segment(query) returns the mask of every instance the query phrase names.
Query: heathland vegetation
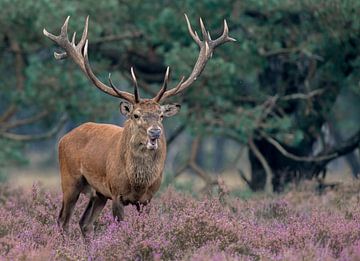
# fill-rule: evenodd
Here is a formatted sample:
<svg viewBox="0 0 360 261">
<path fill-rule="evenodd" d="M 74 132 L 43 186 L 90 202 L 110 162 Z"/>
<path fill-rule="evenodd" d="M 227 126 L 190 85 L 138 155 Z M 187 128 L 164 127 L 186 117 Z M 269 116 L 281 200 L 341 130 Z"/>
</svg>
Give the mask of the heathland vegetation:
<svg viewBox="0 0 360 261">
<path fill-rule="evenodd" d="M 94 234 L 86 242 L 82 239 L 78 221 L 88 201 L 81 197 L 71 222 L 69 232 L 66 236 L 59 232 L 56 223 L 61 198 L 59 191 L 51 191 L 36 184 L 28 191 L 1 185 L 0 192 L 0 257 L 10 260 L 228 260 L 342 260 L 354 261 L 360 259 L 360 235 L 359 182 L 333 190 L 327 191 L 320 195 L 314 193 L 315 183 L 308 182 L 281 195 L 271 196 L 258 195 L 245 199 L 228 195 L 226 187 L 220 187 L 216 195 L 195 198 L 170 188 L 166 189 L 139 213 L 135 207 L 125 207 L 125 221 L 114 222 L 109 203 L 96 223 Z"/>
</svg>

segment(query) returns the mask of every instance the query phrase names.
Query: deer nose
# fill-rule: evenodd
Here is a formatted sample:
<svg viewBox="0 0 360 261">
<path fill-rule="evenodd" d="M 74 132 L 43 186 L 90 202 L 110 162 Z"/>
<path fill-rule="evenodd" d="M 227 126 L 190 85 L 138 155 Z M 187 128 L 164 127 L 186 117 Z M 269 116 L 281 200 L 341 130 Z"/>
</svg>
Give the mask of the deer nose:
<svg viewBox="0 0 360 261">
<path fill-rule="evenodd" d="M 150 138 L 152 139 L 156 139 L 160 138 L 161 132 L 161 128 L 157 127 L 152 127 L 148 129 L 147 132 Z"/>
</svg>

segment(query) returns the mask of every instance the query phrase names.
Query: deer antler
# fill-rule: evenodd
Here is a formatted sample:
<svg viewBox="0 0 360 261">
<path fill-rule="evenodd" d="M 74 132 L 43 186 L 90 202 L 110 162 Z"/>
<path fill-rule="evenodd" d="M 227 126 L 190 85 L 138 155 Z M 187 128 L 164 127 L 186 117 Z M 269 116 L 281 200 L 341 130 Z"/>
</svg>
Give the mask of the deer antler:
<svg viewBox="0 0 360 261">
<path fill-rule="evenodd" d="M 213 52 L 216 47 L 224 43 L 231 41 L 235 41 L 237 40 L 229 36 L 229 31 L 226 20 L 224 20 L 224 27 L 222 35 L 218 38 L 212 41 L 209 31 L 207 31 L 201 18 L 200 19 L 200 23 L 202 34 L 203 40 L 201 41 L 196 31 L 193 31 L 192 27 L 186 14 L 184 14 L 189 32 L 194 41 L 197 43 L 200 48 L 199 56 L 189 77 L 184 81 L 183 77 L 177 86 L 165 92 L 168 79 L 169 70 L 168 68 L 165 77 L 163 86 L 157 95 L 152 99 L 158 103 L 167 98 L 178 94 L 186 89 L 194 82 L 204 69 L 207 62 L 211 57 Z"/>
<path fill-rule="evenodd" d="M 167 68 L 164 79 L 162 87 L 158 93 L 153 99 L 155 102 L 159 103 L 162 98 L 162 97 L 165 92 L 167 88 L 168 83 L 169 81 L 170 69 L 168 66 Z M 185 77 L 183 76 L 177 86 L 173 88 L 176 90 L 180 87 L 183 82 Z"/>
<path fill-rule="evenodd" d="M 96 77 L 91 68 L 88 58 L 88 26 L 89 16 L 86 18 L 84 30 L 81 39 L 78 44 L 75 43 L 76 31 L 73 35 L 71 43 L 69 40 L 67 30 L 70 16 L 68 16 L 61 28 L 61 32 L 60 35 L 56 36 L 46 31 L 46 29 L 43 30 L 44 35 L 56 43 L 66 51 L 60 53 L 54 52 L 55 58 L 59 60 L 69 57 L 75 62 L 98 89 L 112 96 L 124 99 L 132 103 L 138 103 L 140 100 L 137 81 L 132 67 L 131 70 L 134 86 L 134 95 L 127 92 L 121 91 L 115 87 L 110 78 L 110 73 L 109 78 L 110 86 L 103 83 Z M 185 90 L 194 82 L 204 69 L 207 62 L 210 59 L 215 48 L 220 45 L 229 41 L 237 41 L 233 38 L 229 37 L 229 32 L 226 20 L 224 20 L 224 27 L 222 35 L 219 38 L 212 40 L 209 32 L 207 31 L 201 18 L 200 19 L 200 23 L 203 39 L 201 41 L 196 31 L 193 30 L 186 14 L 185 17 L 190 35 L 199 46 L 200 50 L 198 58 L 191 73 L 187 79 L 184 76 L 175 87 L 169 90 L 166 90 L 168 84 L 170 71 L 168 66 L 164 79 L 163 85 L 159 92 L 152 100 L 159 103 L 166 98 L 173 96 Z"/>
<path fill-rule="evenodd" d="M 118 90 L 110 81 L 111 87 L 103 83 L 96 77 L 91 68 L 89 63 L 88 56 L 88 28 L 89 16 L 87 16 L 83 33 L 81 39 L 78 44 L 75 43 L 76 31 L 73 35 L 71 43 L 68 38 L 67 28 L 70 17 L 69 15 L 61 28 L 61 33 L 57 36 L 50 33 L 46 31 L 46 29 L 43 30 L 43 34 L 64 49 L 64 52 L 60 53 L 54 52 L 54 55 L 57 60 L 64 59 L 70 57 L 81 69 L 85 74 L 93 83 L 97 88 L 106 93 L 115 97 L 121 98 L 126 100 L 132 103 L 137 103 L 139 100 L 137 89 L 137 86 L 135 89 L 135 95 Z"/>
</svg>

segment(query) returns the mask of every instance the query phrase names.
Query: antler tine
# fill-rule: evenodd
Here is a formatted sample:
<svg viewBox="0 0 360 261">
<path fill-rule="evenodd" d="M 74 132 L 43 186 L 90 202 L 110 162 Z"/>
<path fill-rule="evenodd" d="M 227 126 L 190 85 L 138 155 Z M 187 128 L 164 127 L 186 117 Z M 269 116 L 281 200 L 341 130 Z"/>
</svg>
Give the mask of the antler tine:
<svg viewBox="0 0 360 261">
<path fill-rule="evenodd" d="M 95 86 L 104 92 L 113 96 L 116 97 L 124 99 L 132 103 L 134 103 L 134 96 L 131 94 L 127 92 L 121 91 L 119 90 L 114 86 L 109 87 L 100 81 L 95 75 L 92 71 L 92 70 L 89 63 L 88 56 L 88 40 L 86 40 L 84 48 L 84 63 L 86 74 L 91 81 L 92 81 Z"/>
<path fill-rule="evenodd" d="M 56 36 L 50 33 L 44 28 L 43 30 L 43 34 L 53 41 L 57 43 L 60 41 L 68 40 L 67 31 L 68 24 L 70 17 L 71 16 L 68 16 L 65 21 L 61 28 L 61 32 L 59 36 Z M 55 59 L 59 60 L 67 58 L 67 53 L 65 52 L 57 53 L 59 52 L 54 52 L 54 55 Z"/>
<path fill-rule="evenodd" d="M 57 37 L 56 39 L 56 36 L 50 33 L 44 28 L 43 30 L 43 34 L 47 37 L 53 41 L 56 41 Z"/>
<path fill-rule="evenodd" d="M 178 93 L 180 88 L 185 80 L 185 76 L 182 76 L 179 82 L 173 89 L 175 94 L 177 94 Z"/>
<path fill-rule="evenodd" d="M 137 80 L 135 75 L 133 67 L 131 67 L 131 73 L 133 81 L 134 87 L 134 91 L 135 103 L 139 103 L 140 99 L 139 95 L 138 86 Z"/>
<path fill-rule="evenodd" d="M 169 90 L 165 91 L 159 101 L 163 100 L 167 98 L 175 95 L 185 90 L 198 78 L 205 67 L 207 62 L 212 56 L 214 49 L 218 46 L 229 41 L 237 41 L 233 38 L 229 37 L 229 30 L 225 19 L 224 22 L 224 27 L 222 35 L 218 38 L 214 40 L 211 39 L 210 33 L 211 32 L 207 31 L 201 18 L 199 20 L 203 38 L 202 42 L 195 31 L 195 33 L 192 28 L 189 20 L 186 14 L 184 14 L 188 29 L 191 36 L 195 42 L 199 45 L 200 49 L 199 55 L 192 71 L 188 78 L 184 81 L 184 77 L 177 86 Z"/>
<path fill-rule="evenodd" d="M 218 38 L 211 42 L 211 43 L 213 47 L 214 48 L 221 44 L 225 42 L 231 41 L 235 42 L 236 40 L 236 39 L 229 36 L 229 31 L 228 26 L 226 20 L 227 19 L 224 19 L 223 26 L 224 27 L 222 35 Z"/>
<path fill-rule="evenodd" d="M 70 16 L 68 16 L 65 21 L 62 27 L 61 26 L 61 31 L 60 36 L 64 37 L 65 39 L 65 36 L 67 40 L 68 36 L 67 31 L 68 25 L 68 21 L 69 23 Z"/>
<path fill-rule="evenodd" d="M 167 88 L 168 83 L 169 79 L 170 70 L 169 66 L 168 66 L 165 74 L 163 83 L 162 87 L 158 93 L 153 99 L 155 102 L 159 102 L 161 99 Z"/>
<path fill-rule="evenodd" d="M 71 44 L 74 46 L 76 46 L 75 40 L 76 36 L 76 32 L 74 32 L 72 38 Z"/>
<path fill-rule="evenodd" d="M 207 31 L 204 25 L 202 18 L 200 16 L 199 20 L 202 33 L 203 37 L 203 39 L 205 42 L 209 40 Z"/>
<path fill-rule="evenodd" d="M 111 73 L 109 73 L 108 78 L 108 80 L 112 89 L 117 93 L 120 98 L 122 96 L 121 92 L 113 83 L 111 79 Z"/>
<path fill-rule="evenodd" d="M 71 43 L 69 40 L 67 30 L 68 32 L 68 25 L 70 17 L 69 15 L 65 21 L 58 36 L 52 34 L 46 31 L 46 29 L 43 30 L 44 35 L 53 41 L 61 47 L 65 51 L 60 53 L 54 52 L 55 59 L 64 59 L 70 57 L 74 61 L 97 88 L 106 93 L 115 97 L 121 98 L 126 100 L 134 104 L 135 99 L 134 95 L 127 92 L 119 91 L 114 85 L 110 86 L 106 85 L 99 80 L 92 71 L 88 58 L 88 29 L 89 17 L 88 15 L 85 21 L 85 24 L 81 39 L 77 45 L 76 42 L 76 35 L 74 32 Z"/>
<path fill-rule="evenodd" d="M 85 24 L 83 32 L 81 39 L 78 44 L 79 49 L 81 50 L 83 48 L 88 37 L 88 29 L 89 19 L 89 15 L 86 17 Z"/>
<path fill-rule="evenodd" d="M 54 56 L 56 60 L 60 60 L 68 58 L 67 57 L 67 53 L 65 52 L 60 53 L 56 52 L 54 52 Z"/>
<path fill-rule="evenodd" d="M 188 30 L 194 41 L 199 45 L 201 44 L 201 41 L 199 37 L 198 36 L 196 31 L 194 32 L 192 28 L 189 20 L 186 14 L 184 14 L 187 24 Z"/>
</svg>

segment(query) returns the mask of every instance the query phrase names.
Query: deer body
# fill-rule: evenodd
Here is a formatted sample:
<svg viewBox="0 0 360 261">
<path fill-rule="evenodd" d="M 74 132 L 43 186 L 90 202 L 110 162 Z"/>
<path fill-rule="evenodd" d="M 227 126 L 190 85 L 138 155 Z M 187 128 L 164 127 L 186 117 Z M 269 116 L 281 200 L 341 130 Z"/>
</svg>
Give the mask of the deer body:
<svg viewBox="0 0 360 261">
<path fill-rule="evenodd" d="M 236 40 L 228 36 L 228 27 L 224 19 L 224 29 L 222 35 L 216 39 L 212 40 L 201 19 L 200 23 L 203 40 L 194 32 L 186 15 L 185 16 L 189 33 L 200 49 L 199 55 L 192 71 L 188 78 L 183 77 L 174 88 L 167 90 L 169 79 L 169 67 L 167 67 L 162 87 L 155 97 L 151 99 L 140 99 L 137 81 L 132 67 L 131 71 L 134 87 L 134 94 L 123 91 L 114 86 L 109 76 L 110 87 L 103 83 L 96 77 L 91 68 L 88 58 L 88 17 L 86 20 L 84 30 L 80 41 L 76 44 L 74 34 L 70 43 L 67 32 L 69 16 L 62 27 L 60 35 L 56 36 L 44 30 L 45 35 L 65 50 L 61 53 L 54 53 L 55 59 L 64 59 L 68 57 L 73 60 L 96 87 L 105 93 L 124 100 L 120 104 L 120 111 L 127 119 L 123 127 L 107 124 L 85 123 L 67 134 L 59 141 L 59 158 L 63 196 L 62 206 L 58 220 L 59 226 L 66 230 L 75 205 L 80 193 L 89 194 L 90 200 L 80 220 L 81 230 L 84 236 L 92 228 L 94 222 L 104 207 L 108 199 L 112 199 L 112 206 L 113 216 L 119 220 L 123 220 L 123 206 L 129 204 L 135 204 L 139 210 L 141 204 L 147 204 L 160 187 L 166 155 L 166 142 L 162 122 L 163 117 L 169 117 L 175 115 L 180 109 L 180 104 L 173 104 L 159 105 L 163 100 L 176 95 L 188 88 L 200 75 L 216 47 L 226 42 Z"/>
<path fill-rule="evenodd" d="M 113 214 L 118 220 L 123 220 L 123 205 L 135 204 L 139 210 L 141 205 L 146 205 L 160 187 L 166 155 L 166 142 L 161 122 L 162 116 L 171 116 L 179 110 L 179 106 L 173 105 L 162 111 L 161 106 L 151 101 L 142 101 L 134 106 L 123 102 L 120 110 L 129 117 L 126 121 L 123 128 L 115 125 L 107 124 L 86 123 L 76 128 L 64 136 L 59 143 L 59 159 L 63 196 L 63 202 L 58 221 L 66 230 L 75 203 L 81 192 L 90 195 L 90 201 L 80 221 L 80 226 L 84 235 L 92 228 L 92 222 L 98 215 L 109 198 L 113 203 Z M 158 135 L 154 137 L 152 130 L 158 131 Z M 149 141 L 153 140 L 153 145 L 148 145 Z"/>
<path fill-rule="evenodd" d="M 159 142 L 161 149 L 155 150 L 148 150 L 134 147 L 130 142 L 131 138 L 131 133 L 127 127 L 122 128 L 115 125 L 105 124 L 86 123 L 71 131 L 60 140 L 59 145 L 59 160 L 61 172 L 61 177 L 65 185 L 69 183 L 66 179 L 72 179 L 78 183 L 79 189 L 83 192 L 99 193 L 108 199 L 115 199 L 119 197 L 123 204 L 128 204 L 147 203 L 158 189 L 161 183 L 162 173 L 164 165 L 166 152 L 166 145 L 164 139 Z M 68 186 L 62 186 L 63 191 L 67 191 Z"/>
</svg>

